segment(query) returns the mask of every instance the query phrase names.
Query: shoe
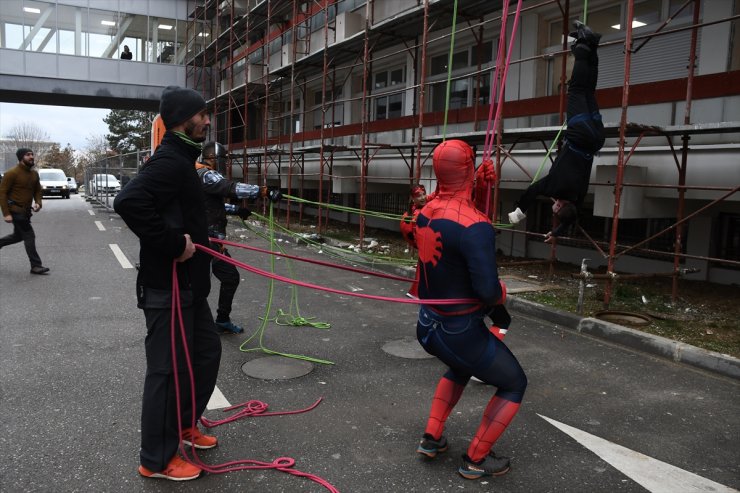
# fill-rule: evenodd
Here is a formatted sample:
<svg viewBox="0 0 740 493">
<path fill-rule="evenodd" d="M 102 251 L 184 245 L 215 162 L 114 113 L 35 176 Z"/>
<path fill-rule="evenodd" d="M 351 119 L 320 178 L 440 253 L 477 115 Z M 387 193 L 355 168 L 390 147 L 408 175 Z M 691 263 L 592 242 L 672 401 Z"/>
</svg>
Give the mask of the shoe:
<svg viewBox="0 0 740 493">
<path fill-rule="evenodd" d="M 434 458 L 438 454 L 448 450 L 448 443 L 445 437 L 441 436 L 439 440 L 435 440 L 430 434 L 425 433 L 422 438 L 418 447 L 417 448 L 417 452 L 430 458 Z"/>
<path fill-rule="evenodd" d="M 244 329 L 241 327 L 232 323 L 231 321 L 221 322 L 215 322 L 216 326 L 222 329 L 223 331 L 228 332 L 235 334 L 243 333 Z"/>
<path fill-rule="evenodd" d="M 576 20 L 572 22 L 576 31 L 569 33 L 569 36 L 575 38 L 577 43 L 581 42 L 585 43 L 590 46 L 598 46 L 601 36 L 599 33 L 595 33 L 587 26 L 579 20 Z"/>
<path fill-rule="evenodd" d="M 462 458 L 462 464 L 458 470 L 459 474 L 466 479 L 477 479 L 488 476 L 499 476 L 507 473 L 510 469 L 510 459 L 507 457 L 498 457 L 491 451 L 478 465 L 474 462 L 465 454 Z"/>
<path fill-rule="evenodd" d="M 527 217 L 525 213 L 521 211 L 522 210 L 518 207 L 517 206 L 516 210 L 508 214 L 509 220 L 511 224 L 517 224 L 521 221 Z"/>
<path fill-rule="evenodd" d="M 214 436 L 206 435 L 202 434 L 198 428 L 194 427 L 183 430 L 182 434 L 183 438 L 183 443 L 188 446 L 193 446 L 197 449 L 210 449 L 216 447 L 218 444 L 218 439 Z"/>
<path fill-rule="evenodd" d="M 183 460 L 180 456 L 176 454 L 167 465 L 163 471 L 157 472 L 153 472 L 141 464 L 138 469 L 140 475 L 147 478 L 156 478 L 177 481 L 185 481 L 195 479 L 201 475 L 202 471 L 199 467 L 190 464 Z"/>
<path fill-rule="evenodd" d="M 46 274 L 50 269 L 46 267 L 40 266 L 35 266 L 31 268 L 30 273 L 39 275 Z"/>
</svg>

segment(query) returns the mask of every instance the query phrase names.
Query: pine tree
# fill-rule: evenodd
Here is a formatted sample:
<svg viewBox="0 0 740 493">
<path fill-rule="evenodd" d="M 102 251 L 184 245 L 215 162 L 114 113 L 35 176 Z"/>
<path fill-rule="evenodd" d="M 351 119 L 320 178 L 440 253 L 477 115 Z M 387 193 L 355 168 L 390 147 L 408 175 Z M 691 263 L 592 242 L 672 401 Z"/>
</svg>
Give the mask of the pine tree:
<svg viewBox="0 0 740 493">
<path fill-rule="evenodd" d="M 45 167 L 57 168 L 63 170 L 66 176 L 76 176 L 76 165 L 75 152 L 69 143 L 62 149 L 58 143 L 54 143 L 44 157 L 42 165 Z"/>
<path fill-rule="evenodd" d="M 108 126 L 110 132 L 106 137 L 111 148 L 122 154 L 132 152 L 139 150 L 146 149 L 150 146 L 151 122 L 154 117 L 154 113 L 137 110 L 112 110 L 103 120 Z"/>
</svg>

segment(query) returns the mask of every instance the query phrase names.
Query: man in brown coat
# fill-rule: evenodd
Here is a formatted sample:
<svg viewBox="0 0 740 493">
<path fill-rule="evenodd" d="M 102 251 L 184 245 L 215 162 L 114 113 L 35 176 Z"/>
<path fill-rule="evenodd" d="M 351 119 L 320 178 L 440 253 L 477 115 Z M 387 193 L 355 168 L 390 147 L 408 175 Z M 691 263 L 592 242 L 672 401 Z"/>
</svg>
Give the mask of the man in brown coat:
<svg viewBox="0 0 740 493">
<path fill-rule="evenodd" d="M 31 274 L 46 274 L 50 269 L 43 266 L 35 245 L 35 234 L 30 221 L 33 212 L 38 212 L 42 206 L 42 192 L 38 173 L 32 169 L 35 163 L 33 150 L 26 148 L 19 148 L 16 153 L 19 162 L 17 166 L 6 172 L 0 184 L 0 207 L 5 222 L 13 224 L 14 229 L 12 234 L 0 238 L 0 248 L 23 241 L 31 266 Z"/>
</svg>

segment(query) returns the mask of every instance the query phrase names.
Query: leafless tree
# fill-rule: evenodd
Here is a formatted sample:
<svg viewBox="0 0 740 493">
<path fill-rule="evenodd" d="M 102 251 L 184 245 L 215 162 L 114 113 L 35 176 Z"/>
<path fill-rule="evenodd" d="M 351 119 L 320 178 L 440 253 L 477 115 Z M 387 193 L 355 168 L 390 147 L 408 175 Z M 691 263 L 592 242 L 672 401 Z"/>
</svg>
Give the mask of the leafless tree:
<svg viewBox="0 0 740 493">
<path fill-rule="evenodd" d="M 3 153 L 10 152 L 14 154 L 18 148 L 29 148 L 33 150 L 38 163 L 42 163 L 46 154 L 54 143 L 50 141 L 50 137 L 44 129 L 32 122 L 20 122 L 11 128 L 3 140 Z"/>
</svg>

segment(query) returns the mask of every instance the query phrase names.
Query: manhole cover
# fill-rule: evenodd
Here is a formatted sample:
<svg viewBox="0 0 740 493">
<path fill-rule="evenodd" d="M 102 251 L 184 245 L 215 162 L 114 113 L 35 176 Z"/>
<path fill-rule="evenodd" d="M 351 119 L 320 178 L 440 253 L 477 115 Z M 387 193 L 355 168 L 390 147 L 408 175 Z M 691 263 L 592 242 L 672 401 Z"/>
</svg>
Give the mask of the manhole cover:
<svg viewBox="0 0 740 493">
<path fill-rule="evenodd" d="M 629 326 L 642 326 L 649 325 L 651 321 L 650 317 L 638 313 L 619 311 L 601 311 L 594 314 L 595 318 L 617 324 Z"/>
<path fill-rule="evenodd" d="M 388 342 L 382 347 L 382 350 L 391 355 L 403 358 L 412 359 L 419 359 L 434 358 L 434 356 L 427 353 L 420 345 L 416 338 L 406 337 L 405 338 Z"/>
<path fill-rule="evenodd" d="M 269 356 L 252 360 L 242 365 L 242 371 L 247 375 L 254 378 L 258 378 L 266 380 L 279 380 L 296 378 L 306 375 L 312 371 L 314 366 L 311 362 L 290 358 L 278 356 Z"/>
</svg>

